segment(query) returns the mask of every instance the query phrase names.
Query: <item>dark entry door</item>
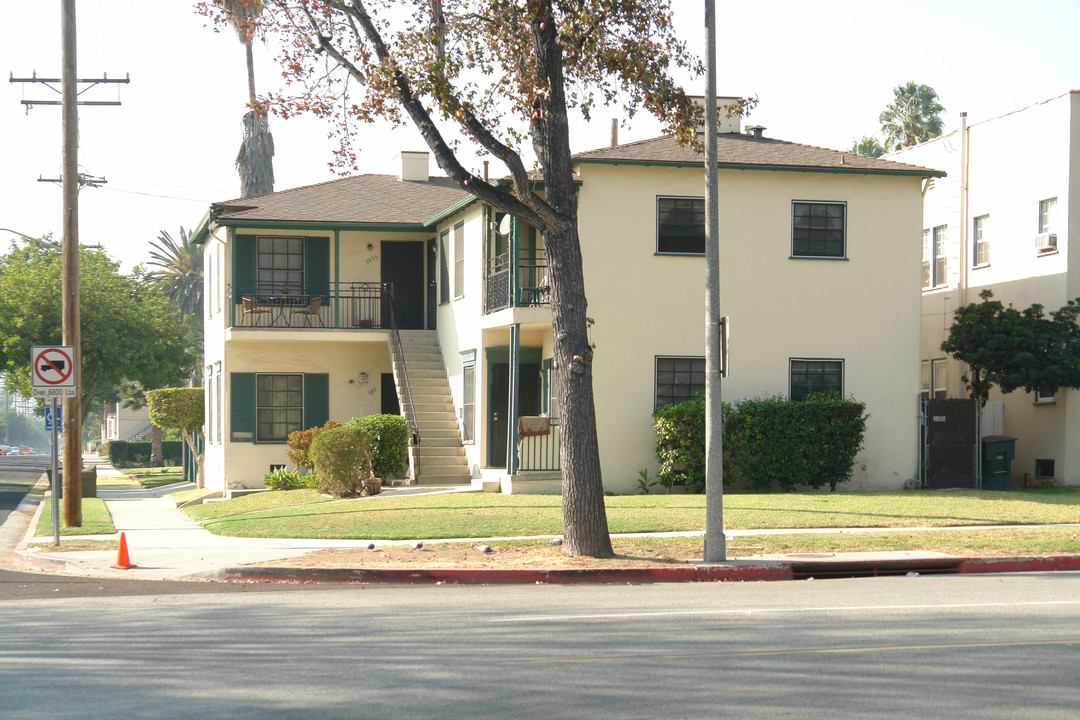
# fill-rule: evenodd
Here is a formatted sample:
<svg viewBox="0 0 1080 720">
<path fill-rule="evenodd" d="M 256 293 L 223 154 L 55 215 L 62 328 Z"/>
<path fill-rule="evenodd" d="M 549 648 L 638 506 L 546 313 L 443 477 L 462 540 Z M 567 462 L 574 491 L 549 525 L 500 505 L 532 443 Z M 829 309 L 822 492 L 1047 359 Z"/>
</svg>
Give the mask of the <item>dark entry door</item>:
<svg viewBox="0 0 1080 720">
<path fill-rule="evenodd" d="M 489 420 L 488 427 L 489 467 L 505 467 L 507 463 L 507 448 L 509 413 L 509 363 L 492 363 L 489 367 L 490 378 L 489 391 Z M 519 375 L 519 415 L 526 416 L 540 414 L 540 365 L 535 363 L 521 363 Z"/>
<path fill-rule="evenodd" d="M 922 459 L 923 485 L 931 489 L 954 488 L 976 488 L 975 455 L 977 449 L 976 408 L 972 399 L 924 399 L 922 416 L 924 437 Z"/>
<path fill-rule="evenodd" d="M 382 242 L 381 247 L 381 275 L 383 282 L 393 283 L 393 302 L 399 329 L 424 329 L 424 321 L 426 288 L 424 280 L 426 242 Z M 384 311 L 383 317 L 384 327 L 388 327 L 389 319 L 388 311 Z"/>
</svg>

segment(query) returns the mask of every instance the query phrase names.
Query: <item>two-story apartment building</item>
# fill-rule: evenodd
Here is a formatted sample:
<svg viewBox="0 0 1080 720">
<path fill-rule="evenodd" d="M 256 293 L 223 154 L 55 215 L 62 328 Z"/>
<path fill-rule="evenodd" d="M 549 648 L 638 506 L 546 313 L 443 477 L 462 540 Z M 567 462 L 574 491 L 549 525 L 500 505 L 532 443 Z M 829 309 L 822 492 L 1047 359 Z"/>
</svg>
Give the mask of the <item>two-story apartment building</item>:
<svg viewBox="0 0 1080 720">
<path fill-rule="evenodd" d="M 551 401 L 552 332 L 543 238 L 530 227 L 494 211 L 427 171 L 427 153 L 404 153 L 400 176 L 362 176 L 214 205 L 197 236 L 205 243 L 207 403 L 206 477 L 209 488 L 258 487 L 270 466 L 286 463 L 284 439 L 290 430 L 381 411 L 404 413 L 420 441 L 412 453 L 415 480 L 426 483 L 462 483 L 503 492 L 558 491 L 559 412 Z M 922 182 L 939 171 L 776 140 L 742 132 L 736 117 L 719 135 L 721 309 L 729 319 L 729 372 L 723 395 L 729 400 L 769 394 L 800 396 L 813 389 L 835 389 L 867 403 L 870 419 L 851 488 L 897 488 L 916 474 L 920 310 L 918 251 L 906 240 L 920 228 Z M 704 156 L 663 137 L 577 154 L 580 235 L 593 343 L 598 434 L 605 489 L 632 493 L 641 469 L 655 470 L 654 407 L 704 391 Z"/>
<path fill-rule="evenodd" d="M 1080 296 L 1080 256 L 1069 252 L 1080 217 L 1080 175 L 1080 91 L 1072 91 L 996 117 L 972 122 L 961 116 L 961 130 L 892 154 L 888 158 L 943 170 L 948 177 L 932 179 L 925 192 L 922 232 L 922 393 L 929 397 L 967 397 L 962 377 L 966 369 L 940 350 L 958 306 L 980 301 L 980 291 L 990 288 L 996 299 L 1021 309 L 1039 302 L 1051 311 Z M 1074 390 L 1061 390 L 1053 397 L 1019 391 L 1006 395 L 993 390 L 981 434 L 1016 437 L 1012 474 L 1014 483 L 1080 482 L 1080 395 Z"/>
</svg>

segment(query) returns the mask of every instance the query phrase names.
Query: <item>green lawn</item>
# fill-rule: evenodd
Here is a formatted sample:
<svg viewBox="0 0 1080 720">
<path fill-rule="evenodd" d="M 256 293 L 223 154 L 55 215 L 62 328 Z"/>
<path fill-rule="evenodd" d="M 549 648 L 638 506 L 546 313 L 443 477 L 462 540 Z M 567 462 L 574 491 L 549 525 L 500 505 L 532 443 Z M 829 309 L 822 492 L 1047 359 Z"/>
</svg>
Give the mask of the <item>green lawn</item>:
<svg viewBox="0 0 1080 720">
<path fill-rule="evenodd" d="M 554 535 L 562 533 L 560 497 L 552 495 L 514 495 L 463 493 L 337 500 L 323 497 L 311 490 L 261 493 L 184 509 L 213 533 L 249 537 L 377 539 L 450 538 L 537 535 Z M 748 529 L 874 527 L 958 527 L 980 525 L 1080 523 L 1080 489 L 1016 492 L 930 491 L 865 493 L 729 494 L 724 497 L 724 527 Z M 704 495 L 657 495 L 611 496 L 606 498 L 609 531 L 615 533 L 704 530 Z"/>
<path fill-rule="evenodd" d="M 83 535 L 110 534 L 117 532 L 103 500 L 99 498 L 83 498 L 81 503 L 82 513 L 82 526 L 66 528 L 61 527 L 60 536 Z M 52 509 L 52 502 L 51 498 L 44 501 L 37 525 L 36 536 L 49 537 L 53 536 Z M 61 525 L 63 522 L 63 508 L 61 503 Z"/>
</svg>

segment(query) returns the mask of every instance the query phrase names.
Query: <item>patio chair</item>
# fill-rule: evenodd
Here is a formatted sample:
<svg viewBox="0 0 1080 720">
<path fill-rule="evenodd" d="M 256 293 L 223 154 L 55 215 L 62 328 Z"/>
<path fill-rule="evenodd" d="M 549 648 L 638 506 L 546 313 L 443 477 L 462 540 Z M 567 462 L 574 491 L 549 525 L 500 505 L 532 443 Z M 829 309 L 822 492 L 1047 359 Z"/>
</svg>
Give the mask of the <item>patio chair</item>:
<svg viewBox="0 0 1080 720">
<path fill-rule="evenodd" d="M 314 318 L 320 327 L 322 326 L 321 317 L 321 308 L 323 300 L 323 296 L 314 296 L 306 307 L 292 309 L 294 314 L 300 314 L 306 316 L 305 320 L 305 324 L 310 327 Z"/>
<path fill-rule="evenodd" d="M 259 326 L 260 315 L 271 313 L 271 309 L 258 306 L 254 296 L 242 296 L 242 317 L 252 316 L 252 326 Z"/>
</svg>

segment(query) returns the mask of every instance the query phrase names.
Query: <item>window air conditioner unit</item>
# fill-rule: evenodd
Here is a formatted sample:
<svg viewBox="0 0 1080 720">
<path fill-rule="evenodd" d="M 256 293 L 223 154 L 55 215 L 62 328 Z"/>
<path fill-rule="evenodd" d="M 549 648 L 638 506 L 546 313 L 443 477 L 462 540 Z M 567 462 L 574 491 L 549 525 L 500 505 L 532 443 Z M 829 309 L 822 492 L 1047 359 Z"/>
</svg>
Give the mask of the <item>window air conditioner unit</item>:
<svg viewBox="0 0 1080 720">
<path fill-rule="evenodd" d="M 1057 249 L 1057 237 L 1056 233 L 1039 233 L 1035 239 L 1037 252 L 1047 252 Z"/>
</svg>

